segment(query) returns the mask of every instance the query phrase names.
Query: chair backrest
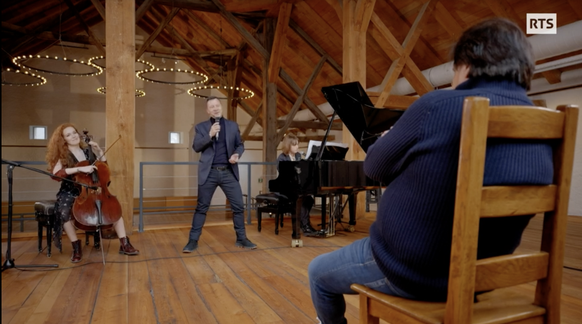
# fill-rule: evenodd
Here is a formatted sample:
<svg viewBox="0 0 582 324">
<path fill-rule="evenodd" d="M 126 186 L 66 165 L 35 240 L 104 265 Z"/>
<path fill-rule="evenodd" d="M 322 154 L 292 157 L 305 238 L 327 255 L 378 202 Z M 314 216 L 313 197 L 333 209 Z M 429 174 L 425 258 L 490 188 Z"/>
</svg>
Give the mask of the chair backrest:
<svg viewBox="0 0 582 324">
<path fill-rule="evenodd" d="M 561 106 L 556 110 L 526 106 L 503 106 L 489 107 L 489 99 L 481 97 L 467 97 L 464 103 L 462 122 L 459 162 L 447 302 L 446 307 L 445 323 L 471 323 L 473 311 L 474 293 L 537 281 L 534 305 L 545 308 L 546 322 L 560 323 L 560 302 L 565 233 L 578 115 L 577 106 Z M 485 155 L 487 138 L 497 138 L 555 140 L 554 159 L 554 180 L 552 185 L 538 186 L 483 186 Z M 515 254 L 477 260 L 477 249 L 480 218 L 538 214 L 545 213 L 541 248 L 539 252 L 519 255 Z"/>
</svg>

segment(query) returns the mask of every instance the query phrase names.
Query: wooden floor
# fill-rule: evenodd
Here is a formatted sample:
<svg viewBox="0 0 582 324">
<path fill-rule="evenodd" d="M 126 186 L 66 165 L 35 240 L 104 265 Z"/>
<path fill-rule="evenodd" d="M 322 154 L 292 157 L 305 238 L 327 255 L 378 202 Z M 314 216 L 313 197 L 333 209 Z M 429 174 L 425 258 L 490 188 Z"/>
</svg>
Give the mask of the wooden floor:
<svg viewBox="0 0 582 324">
<path fill-rule="evenodd" d="M 246 251 L 234 247 L 235 236 L 232 226 L 208 226 L 204 228 L 199 250 L 189 255 L 181 252 L 187 240 L 188 228 L 135 232 L 131 237 L 132 244 L 141 250 L 141 255 L 131 257 L 118 254 L 119 240 L 104 240 L 106 266 L 102 264 L 101 251 L 93 249 L 91 245 L 83 247 L 84 257 L 81 263 L 74 265 L 68 261 L 72 249 L 66 238 L 63 253 L 54 250 L 51 258 L 46 258 L 46 252 L 39 254 L 35 238 L 12 241 L 12 257 L 16 266 L 31 264 L 58 264 L 60 268 L 50 271 L 43 270 L 29 271 L 13 268 L 2 271 L 2 323 L 115 323 L 237 323 L 316 323 L 316 315 L 310 299 L 307 271 L 308 264 L 315 256 L 334 250 L 366 235 L 371 220 L 365 219 L 358 222 L 356 233 L 338 231 L 338 235 L 327 239 L 303 238 L 304 248 L 290 247 L 290 223 L 287 219 L 279 235 L 275 235 L 273 220 L 263 220 L 263 231 L 259 233 L 255 224 L 246 226 L 249 238 L 258 245 L 258 250 Z M 579 323 L 582 316 L 582 218 L 571 217 L 566 243 L 567 247 L 564 274 L 562 306 L 562 323 Z M 535 249 L 539 245 L 541 218 L 536 216 L 527 228 L 520 250 Z M 347 296 L 347 316 L 349 323 L 358 323 L 358 296 Z M 532 284 L 517 288 L 524 291 L 534 291 Z M 2 242 L 2 263 L 5 259 L 6 242 Z"/>
</svg>

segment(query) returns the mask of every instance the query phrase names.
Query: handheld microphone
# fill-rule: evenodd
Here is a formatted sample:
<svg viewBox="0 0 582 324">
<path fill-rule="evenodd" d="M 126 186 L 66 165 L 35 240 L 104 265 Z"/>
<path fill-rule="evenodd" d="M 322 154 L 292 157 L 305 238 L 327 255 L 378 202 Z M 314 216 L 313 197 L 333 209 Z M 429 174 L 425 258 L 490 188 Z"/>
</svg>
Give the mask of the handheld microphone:
<svg viewBox="0 0 582 324">
<path fill-rule="evenodd" d="M 219 117 L 214 117 L 215 123 L 219 123 L 221 118 L 221 116 L 217 116 Z M 215 136 L 217 140 L 219 137 L 219 131 L 218 130 Z"/>
</svg>

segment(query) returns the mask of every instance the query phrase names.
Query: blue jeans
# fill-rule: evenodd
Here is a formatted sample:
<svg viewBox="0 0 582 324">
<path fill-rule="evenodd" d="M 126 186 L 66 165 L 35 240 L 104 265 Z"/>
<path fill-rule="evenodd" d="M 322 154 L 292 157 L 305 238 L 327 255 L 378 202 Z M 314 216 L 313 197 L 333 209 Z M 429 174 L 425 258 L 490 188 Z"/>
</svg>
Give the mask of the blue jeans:
<svg viewBox="0 0 582 324">
<path fill-rule="evenodd" d="M 237 240 L 241 240 L 246 239 L 246 235 L 244 223 L 244 211 L 241 187 L 230 168 L 222 170 L 211 169 L 206 182 L 198 185 L 197 207 L 192 220 L 192 227 L 189 234 L 189 239 L 198 241 L 201 234 L 202 230 L 211 201 L 213 194 L 218 186 L 222 189 L 230 203 L 233 214 L 233 222 Z"/>
<path fill-rule="evenodd" d="M 309 265 L 308 271 L 312 300 L 318 317 L 323 324 L 340 324 L 347 323 L 345 316 L 346 305 L 343 294 L 356 294 L 349 286 L 355 282 L 386 294 L 408 298 L 413 298 L 413 296 L 397 288 L 388 281 L 377 265 L 372 254 L 370 238 L 366 237 L 340 249 L 332 252 L 320 255 L 313 259 Z"/>
</svg>

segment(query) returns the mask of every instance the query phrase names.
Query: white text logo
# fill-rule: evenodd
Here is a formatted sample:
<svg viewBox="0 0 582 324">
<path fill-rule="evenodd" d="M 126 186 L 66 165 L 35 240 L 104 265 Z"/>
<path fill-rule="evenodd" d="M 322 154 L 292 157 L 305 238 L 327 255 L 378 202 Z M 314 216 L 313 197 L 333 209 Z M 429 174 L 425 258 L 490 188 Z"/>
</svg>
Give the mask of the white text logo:
<svg viewBox="0 0 582 324">
<path fill-rule="evenodd" d="M 557 34 L 557 13 L 526 13 L 526 34 Z"/>
</svg>

